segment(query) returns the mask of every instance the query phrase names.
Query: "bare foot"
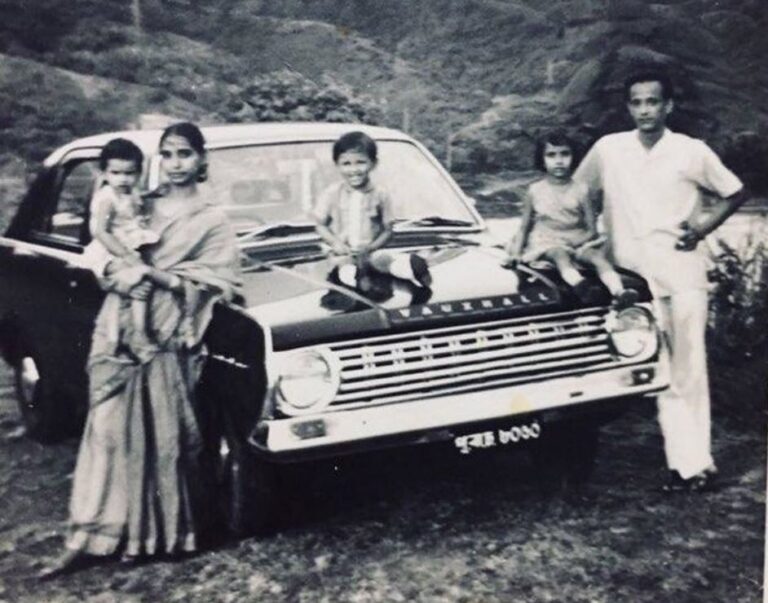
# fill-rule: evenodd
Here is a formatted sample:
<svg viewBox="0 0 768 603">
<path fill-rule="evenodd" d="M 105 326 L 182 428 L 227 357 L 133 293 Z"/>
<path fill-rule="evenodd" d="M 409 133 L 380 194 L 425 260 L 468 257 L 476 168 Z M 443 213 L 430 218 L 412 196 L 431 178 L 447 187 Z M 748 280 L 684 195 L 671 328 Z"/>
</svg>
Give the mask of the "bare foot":
<svg viewBox="0 0 768 603">
<path fill-rule="evenodd" d="M 42 581 L 49 580 L 59 576 L 67 574 L 76 570 L 85 564 L 86 556 L 82 551 L 76 550 L 72 550 L 66 549 L 59 557 L 49 564 L 44 567 L 37 575 L 38 579 Z"/>
</svg>

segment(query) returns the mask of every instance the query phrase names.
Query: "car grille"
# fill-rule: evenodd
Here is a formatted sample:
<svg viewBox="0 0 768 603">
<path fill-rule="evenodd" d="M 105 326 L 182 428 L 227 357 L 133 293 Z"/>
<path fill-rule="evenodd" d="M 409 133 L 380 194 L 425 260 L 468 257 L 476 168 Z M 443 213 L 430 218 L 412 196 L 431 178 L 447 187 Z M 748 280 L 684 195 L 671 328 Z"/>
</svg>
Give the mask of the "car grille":
<svg viewBox="0 0 768 603">
<path fill-rule="evenodd" d="M 579 374 L 597 369 L 609 368 L 626 363 L 612 353 L 609 338 L 605 325 L 606 309 L 589 309 L 534 317 L 521 318 L 378 337 L 333 344 L 329 347 L 341 366 L 341 385 L 332 406 L 348 408 L 362 405 L 394 402 L 467 391 L 493 388 Z"/>
</svg>

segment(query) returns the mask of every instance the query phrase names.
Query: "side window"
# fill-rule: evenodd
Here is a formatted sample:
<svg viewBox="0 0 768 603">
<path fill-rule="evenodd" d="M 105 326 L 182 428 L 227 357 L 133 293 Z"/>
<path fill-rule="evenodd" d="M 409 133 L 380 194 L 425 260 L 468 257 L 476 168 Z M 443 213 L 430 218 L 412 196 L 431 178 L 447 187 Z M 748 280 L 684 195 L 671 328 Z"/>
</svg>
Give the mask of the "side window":
<svg viewBox="0 0 768 603">
<path fill-rule="evenodd" d="M 63 178 L 60 185 L 58 197 L 54 208 L 42 230 L 42 234 L 53 241 L 59 241 L 65 244 L 86 244 L 90 239 L 88 224 L 90 203 L 98 172 L 98 159 L 90 159 L 74 160 L 64 166 Z"/>
</svg>

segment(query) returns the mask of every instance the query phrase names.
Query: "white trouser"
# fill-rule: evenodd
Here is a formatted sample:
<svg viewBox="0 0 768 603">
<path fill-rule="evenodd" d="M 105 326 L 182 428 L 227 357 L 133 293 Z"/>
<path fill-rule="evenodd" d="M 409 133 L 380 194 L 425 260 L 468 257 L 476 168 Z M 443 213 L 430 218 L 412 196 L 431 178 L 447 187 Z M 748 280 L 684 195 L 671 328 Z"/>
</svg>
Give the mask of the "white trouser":
<svg viewBox="0 0 768 603">
<path fill-rule="evenodd" d="M 694 289 L 659 298 L 664 326 L 671 352 L 671 386 L 658 397 L 658 416 L 664 440 L 666 458 L 669 469 L 678 471 L 685 480 L 707 468 L 715 467 L 711 452 L 711 436 L 710 403 L 705 344 L 705 335 L 707 319 L 707 291 L 703 289 Z"/>
</svg>

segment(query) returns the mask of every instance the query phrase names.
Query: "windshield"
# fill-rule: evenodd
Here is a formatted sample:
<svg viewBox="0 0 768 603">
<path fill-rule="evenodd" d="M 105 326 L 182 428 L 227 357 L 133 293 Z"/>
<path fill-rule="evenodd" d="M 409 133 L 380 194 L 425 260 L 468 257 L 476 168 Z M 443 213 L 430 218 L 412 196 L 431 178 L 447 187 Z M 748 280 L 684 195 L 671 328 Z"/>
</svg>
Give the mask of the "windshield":
<svg viewBox="0 0 768 603">
<path fill-rule="evenodd" d="M 331 155 L 333 143 L 327 142 L 273 144 L 219 149 L 209 151 L 209 179 L 205 186 L 211 199 L 217 199 L 241 233 L 253 230 L 263 231 L 271 225 L 294 225 L 310 222 L 309 214 L 316 199 L 326 187 L 339 180 Z M 397 141 L 379 141 L 379 162 L 371 177 L 374 184 L 385 188 L 390 193 L 396 220 L 417 220 L 421 218 L 438 216 L 459 224 L 477 225 L 475 217 L 446 178 L 414 144 Z M 420 226 L 439 226 L 434 222 L 426 222 Z"/>
</svg>

